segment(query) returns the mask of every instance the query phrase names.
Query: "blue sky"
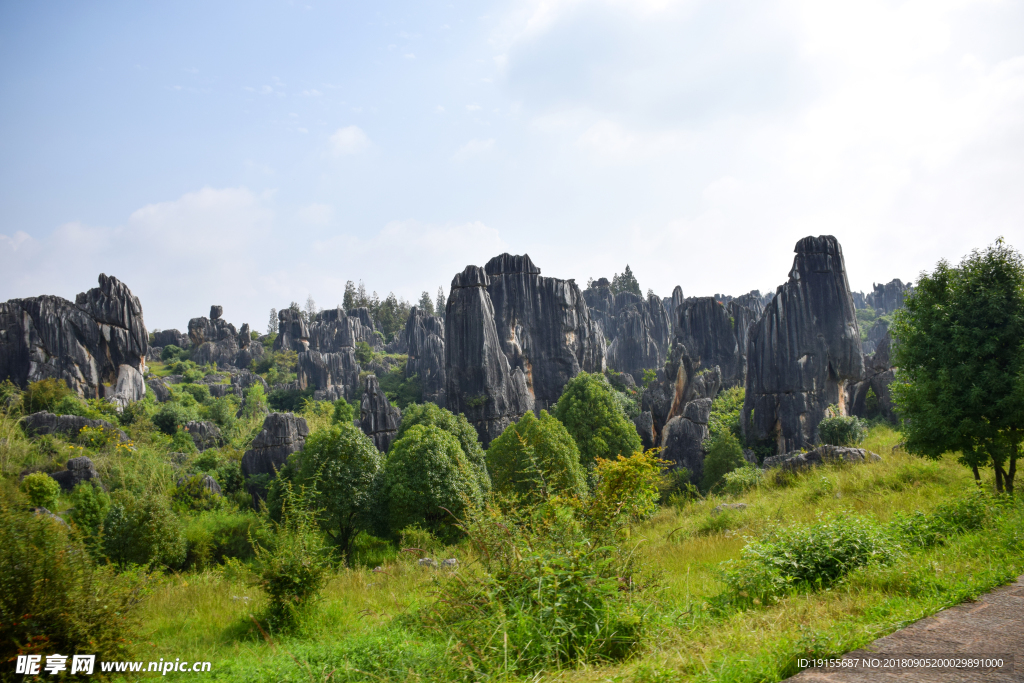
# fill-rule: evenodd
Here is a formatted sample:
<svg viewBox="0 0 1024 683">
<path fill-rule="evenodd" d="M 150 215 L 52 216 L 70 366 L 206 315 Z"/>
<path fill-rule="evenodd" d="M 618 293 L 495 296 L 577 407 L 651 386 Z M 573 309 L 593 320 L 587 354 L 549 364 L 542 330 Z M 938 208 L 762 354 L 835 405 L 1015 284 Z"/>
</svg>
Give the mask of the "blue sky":
<svg viewBox="0 0 1024 683">
<path fill-rule="evenodd" d="M 772 289 L 786 280 L 795 241 L 807 234 L 835 234 L 844 246 L 851 285 L 858 290 L 895 277 L 911 279 L 943 257 L 954 260 L 1000 235 L 1024 247 L 1024 3 L 992 0 L 843 1 L 546 0 L 472 3 L 106 2 L 0 2 L 0 299 L 49 293 L 70 297 L 94 285 L 99 271 L 120 277 L 141 297 L 149 328 L 183 327 L 217 302 L 230 322 L 265 327 L 267 309 L 312 296 L 322 307 L 338 304 L 348 278 L 410 299 L 449 284 L 455 272 L 504 251 L 530 254 L 545 274 L 585 282 L 631 265 L 642 286 L 666 296 L 677 283 L 690 295 Z"/>
</svg>

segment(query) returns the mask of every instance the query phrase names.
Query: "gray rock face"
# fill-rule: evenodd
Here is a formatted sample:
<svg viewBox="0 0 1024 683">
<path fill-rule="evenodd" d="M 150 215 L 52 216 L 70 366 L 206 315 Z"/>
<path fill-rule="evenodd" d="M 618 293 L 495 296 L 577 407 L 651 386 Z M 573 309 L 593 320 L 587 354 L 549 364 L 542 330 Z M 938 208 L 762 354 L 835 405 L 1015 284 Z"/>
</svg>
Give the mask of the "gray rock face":
<svg viewBox="0 0 1024 683">
<path fill-rule="evenodd" d="M 874 417 L 869 408 L 867 398 L 870 389 L 877 399 L 877 415 L 891 422 L 896 422 L 898 418 L 892 397 L 890 387 L 895 378 L 896 368 L 892 366 L 890 358 L 891 337 L 886 329 L 873 354 L 865 357 L 866 375 L 864 381 L 847 384 L 847 404 L 850 414 L 862 417 Z"/>
<path fill-rule="evenodd" d="M 304 389 L 311 387 L 317 390 L 327 390 L 337 387 L 341 396 L 355 397 L 358 380 L 361 369 L 355 358 L 355 350 L 351 346 L 332 353 L 323 353 L 313 350 L 300 353 L 298 357 L 298 369 L 297 373 L 299 388 Z"/>
<path fill-rule="evenodd" d="M 262 430 L 253 441 L 251 449 L 246 451 L 241 462 L 242 474 L 247 477 L 259 474 L 267 474 L 274 476 L 286 463 L 289 455 L 301 449 L 310 430 L 304 418 L 298 417 L 291 413 L 271 413 L 265 418 Z"/>
<path fill-rule="evenodd" d="M 265 354 L 262 344 L 252 344 L 248 325 L 243 325 L 241 332 L 221 318 L 224 309 L 220 306 L 211 306 L 211 313 L 211 318 L 201 317 L 191 319 L 188 327 L 190 340 L 193 347 L 190 358 L 198 364 L 216 363 L 220 367 L 248 367 L 251 361 L 263 358 Z"/>
<path fill-rule="evenodd" d="M 323 395 L 327 394 L 352 398 L 359 396 L 363 388 L 359 386 L 358 377 L 362 370 L 355 357 L 356 343 L 364 342 L 376 349 L 382 348 L 381 339 L 377 334 L 368 310 L 360 308 L 347 311 L 337 308 L 322 311 L 316 315 L 312 323 L 307 325 L 293 310 L 282 310 L 279 315 L 281 321 L 275 349 L 283 338 L 282 348 L 291 348 L 299 352 L 298 375 L 299 387 L 303 389 L 311 387 Z M 307 336 L 298 338 L 299 333 Z"/>
<path fill-rule="evenodd" d="M 711 368 L 716 366 L 720 368 L 723 381 L 727 387 L 741 384 L 743 379 L 743 359 L 740 350 L 738 337 L 729 313 L 723 305 L 711 297 L 687 298 L 678 309 L 675 324 L 675 338 L 684 346 L 698 368 Z"/>
<path fill-rule="evenodd" d="M 880 461 L 882 457 L 872 452 L 864 449 L 840 447 L 828 445 L 822 445 L 813 450 L 805 453 L 798 451 L 765 458 L 763 465 L 763 469 L 780 468 L 794 471 L 808 468 L 830 462 L 862 463 Z"/>
<path fill-rule="evenodd" d="M 401 423 L 401 411 L 390 404 L 385 394 L 380 388 L 376 376 L 370 375 L 366 378 L 364 391 L 360 411 L 360 427 L 365 434 L 371 438 L 377 448 L 383 453 L 387 453 Z"/>
<path fill-rule="evenodd" d="M 176 329 L 159 330 L 154 333 L 154 337 L 153 346 L 162 347 L 172 345 L 182 348 L 187 348 L 191 345 L 191 341 L 187 335 L 182 333 Z"/>
<path fill-rule="evenodd" d="M 868 306 L 873 307 L 878 315 L 887 315 L 903 307 L 904 297 L 913 291 L 912 283 L 904 283 L 899 279 L 895 279 L 885 284 L 874 284 L 872 292 L 867 294 L 865 298 Z"/>
<path fill-rule="evenodd" d="M 301 353 L 309 349 L 309 330 L 305 320 L 299 311 L 289 308 L 278 311 L 279 326 L 278 335 L 273 344 L 273 351 L 292 350 Z"/>
<path fill-rule="evenodd" d="M 0 304 L 0 381 L 7 379 L 24 388 L 30 382 L 52 377 L 65 380 L 69 387 L 85 398 L 103 398 L 115 393 L 109 386 L 117 382 L 121 365 L 127 365 L 140 371 L 144 368 L 148 345 L 148 333 L 144 324 L 141 304 L 125 285 L 115 278 L 100 274 L 98 287 L 78 295 L 74 304 L 62 298 L 48 295 L 24 299 L 14 299 Z"/>
<path fill-rule="evenodd" d="M 231 378 L 231 384 L 235 396 L 244 397 L 246 391 L 255 384 L 261 384 L 265 394 L 269 392 L 269 387 L 264 379 L 258 375 L 248 370 L 243 369 L 236 373 L 232 373 Z"/>
<path fill-rule="evenodd" d="M 417 307 L 412 307 L 402 338 L 408 355 L 406 370 L 406 377 L 418 375 L 423 389 L 423 400 L 434 403 L 441 407 L 447 407 L 447 374 L 445 368 L 445 331 L 444 320 L 437 316 L 428 316 Z"/>
<path fill-rule="evenodd" d="M 95 486 L 103 487 L 99 474 L 89 457 L 81 456 L 67 461 L 65 470 L 50 474 L 50 476 L 58 482 L 64 492 L 71 492 L 80 482 L 89 481 Z"/>
<path fill-rule="evenodd" d="M 476 266 L 469 266 L 453 279 L 446 307 L 445 324 L 445 359 L 448 408 L 455 413 L 464 413 L 470 423 L 474 425 L 485 447 L 509 425 L 534 407 L 533 397 L 528 389 L 525 374 L 521 368 L 512 368 L 501 344 L 495 320 L 495 311 L 488 290 L 489 278 L 484 269 Z"/>
<path fill-rule="evenodd" d="M 745 433 L 757 439 L 773 439 L 780 454 L 816 444 L 818 440 L 817 427 L 830 404 L 837 404 L 842 414 L 847 414 L 845 396 L 847 383 L 863 380 L 865 372 L 857 322 L 840 245 L 833 236 L 805 237 L 798 242 L 789 282 L 779 287 L 775 297 L 749 331 L 748 364 L 743 421 Z"/>
<path fill-rule="evenodd" d="M 168 387 L 168 383 L 165 378 L 155 378 L 147 381 L 146 383 L 149 390 L 152 391 L 157 402 L 165 402 L 171 398 L 171 393 Z"/>
<path fill-rule="evenodd" d="M 184 426 L 185 431 L 189 432 L 196 447 L 200 452 L 223 445 L 224 440 L 218 427 L 213 422 L 205 421 L 189 421 Z"/>
<path fill-rule="evenodd" d="M 660 457 L 673 463 L 676 468 L 686 468 L 691 476 L 691 481 L 695 483 L 702 477 L 705 452 L 702 444 L 709 436 L 708 424 L 711 400 L 706 398 L 692 400 L 686 404 L 683 414 L 670 419 L 665 426 L 662 438 L 662 450 Z"/>
<path fill-rule="evenodd" d="M 616 327 L 614 338 L 607 350 L 607 364 L 617 371 L 628 373 L 635 378 L 644 376 L 642 371 L 659 367 L 664 362 L 664 356 L 652 334 L 654 323 L 646 307 L 634 305 L 618 314 L 615 320 Z"/>
<path fill-rule="evenodd" d="M 763 314 L 765 306 L 759 292 L 755 292 L 736 298 L 726 306 L 733 321 L 733 327 L 739 353 L 739 363 L 740 375 L 738 384 L 741 386 L 745 385 L 747 362 L 747 352 L 750 331 L 753 325 Z"/>
<path fill-rule="evenodd" d="M 132 366 L 126 364 L 120 366 L 117 382 L 114 389 L 114 393 L 108 400 L 116 405 L 120 412 L 130 403 L 142 399 L 146 392 L 146 383 L 141 372 Z"/>
<path fill-rule="evenodd" d="M 503 254 L 490 260 L 484 269 L 488 281 L 487 288 L 494 312 L 494 321 L 499 341 L 511 368 L 522 372 L 528 388 L 537 409 L 547 408 L 557 400 L 567 382 L 582 371 L 603 372 L 605 368 L 604 345 L 601 328 L 591 320 L 586 302 L 574 281 L 543 277 L 527 255 L 518 256 Z"/>
<path fill-rule="evenodd" d="M 57 415 L 45 411 L 31 414 L 22 419 L 21 424 L 24 431 L 30 436 L 59 433 L 75 438 L 83 427 L 95 428 L 99 427 L 116 432 L 120 441 L 124 443 L 129 441 L 128 436 L 121 430 L 105 420 L 95 420 L 73 415 Z"/>
</svg>

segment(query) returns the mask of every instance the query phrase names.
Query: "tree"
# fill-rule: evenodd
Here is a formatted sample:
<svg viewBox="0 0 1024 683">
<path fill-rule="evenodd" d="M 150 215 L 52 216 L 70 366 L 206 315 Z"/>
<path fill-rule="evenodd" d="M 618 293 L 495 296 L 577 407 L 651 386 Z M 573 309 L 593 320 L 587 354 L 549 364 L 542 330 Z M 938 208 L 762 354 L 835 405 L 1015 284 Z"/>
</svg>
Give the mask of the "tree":
<svg viewBox="0 0 1024 683">
<path fill-rule="evenodd" d="M 563 424 L 578 446 L 584 467 L 592 467 L 599 457 L 610 461 L 620 454 L 628 457 L 642 449 L 642 443 L 636 429 L 616 400 L 614 390 L 601 373 L 583 373 L 578 375 L 567 383 L 555 407 L 554 416 Z"/>
<path fill-rule="evenodd" d="M 271 308 L 270 310 L 267 331 L 268 336 L 278 331 L 279 322 L 277 310 L 275 308 Z"/>
<path fill-rule="evenodd" d="M 452 435 L 458 440 L 463 453 L 467 460 L 474 469 L 480 489 L 485 494 L 491 490 L 491 482 L 485 460 L 485 453 L 480 443 L 476 429 L 471 425 L 463 414 L 457 415 L 432 403 L 410 405 L 403 409 L 401 424 L 395 438 L 401 439 L 412 426 L 419 425 L 438 427 Z"/>
<path fill-rule="evenodd" d="M 383 481 L 383 508 L 388 516 L 388 527 L 392 536 L 416 523 L 440 538 L 451 540 L 458 535 L 453 524 L 465 517 L 465 512 L 481 505 L 482 497 L 475 473 L 455 436 L 435 426 L 415 425 L 407 430 L 392 446 L 384 466 Z"/>
<path fill-rule="evenodd" d="M 308 295 L 303 313 L 307 323 L 312 323 L 316 315 L 320 311 L 315 301 L 311 295 Z"/>
<path fill-rule="evenodd" d="M 435 315 L 434 302 L 427 291 L 423 291 L 417 305 L 425 314 L 431 316 Z"/>
<path fill-rule="evenodd" d="M 297 483 L 307 487 L 310 508 L 322 510 L 319 516 L 320 525 L 342 551 L 347 563 L 351 566 L 351 545 L 359 530 L 368 528 L 375 484 L 382 467 L 382 456 L 369 438 L 350 421 L 342 421 L 332 427 L 315 431 L 308 437 L 300 454 L 294 457 L 298 465 Z"/>
<path fill-rule="evenodd" d="M 346 311 L 351 310 L 357 307 L 356 302 L 356 289 L 353 281 L 349 280 L 345 284 L 342 308 L 343 307 Z"/>
<path fill-rule="evenodd" d="M 959 451 L 962 464 L 972 467 L 976 481 L 980 481 L 979 467 L 991 464 L 994 470 L 997 490 L 1012 493 L 1017 461 L 1024 436 L 1024 265 L 1020 254 L 1000 239 L 983 251 L 975 250 L 954 267 L 943 259 L 932 274 L 923 273 L 914 291 L 905 298 L 905 308 L 897 311 L 891 330 L 894 336 L 893 361 L 899 370 L 891 391 L 903 423 L 907 451 L 935 458 L 948 451 Z"/>
<path fill-rule="evenodd" d="M 621 292 L 630 292 L 638 296 L 642 296 L 642 292 L 640 286 L 629 265 L 627 264 L 623 273 L 614 275 L 611 286 L 613 293 L 617 294 Z"/>
<path fill-rule="evenodd" d="M 724 429 L 706 442 L 707 453 L 703 463 L 703 474 L 701 482 L 701 491 L 708 492 L 721 481 L 724 475 L 746 464 L 740 442 L 730 429 Z"/>
<path fill-rule="evenodd" d="M 559 494 L 582 496 L 587 493 L 586 474 L 580 463 L 579 450 L 564 425 L 543 409 L 538 419 L 529 411 L 516 423 L 511 424 L 491 443 L 487 453 L 487 466 L 495 491 L 514 493 L 524 496 L 546 498 L 550 495 Z"/>
<path fill-rule="evenodd" d="M 438 288 L 435 306 L 436 313 L 438 316 L 445 317 L 446 311 L 446 298 L 442 287 Z"/>
<path fill-rule="evenodd" d="M 179 520 L 172 512 L 165 499 L 150 493 L 138 499 L 123 489 L 114 494 L 114 501 L 104 518 L 102 547 L 105 555 L 114 563 L 122 567 L 130 564 L 149 565 L 162 565 L 173 568 L 179 566 L 186 558 L 186 542 Z"/>
</svg>

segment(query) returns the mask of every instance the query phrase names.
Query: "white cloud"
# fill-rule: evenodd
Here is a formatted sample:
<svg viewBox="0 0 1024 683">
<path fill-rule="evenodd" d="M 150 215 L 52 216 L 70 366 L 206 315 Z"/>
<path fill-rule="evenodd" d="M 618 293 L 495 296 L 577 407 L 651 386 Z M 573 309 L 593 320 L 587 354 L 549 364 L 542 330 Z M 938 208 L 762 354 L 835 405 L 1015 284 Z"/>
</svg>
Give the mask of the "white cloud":
<svg viewBox="0 0 1024 683">
<path fill-rule="evenodd" d="M 479 111 L 483 108 L 479 105 L 474 103 L 475 104 L 470 104 L 466 105 L 466 110 L 472 112 Z"/>
<path fill-rule="evenodd" d="M 365 132 L 355 124 L 338 129 L 330 138 L 331 148 L 335 155 L 345 155 L 358 153 L 368 148 L 371 144 L 369 139 Z"/>
<path fill-rule="evenodd" d="M 319 203 L 313 203 L 301 208 L 298 212 L 299 219 L 306 223 L 313 225 L 321 226 L 329 224 L 333 216 L 334 210 L 331 205 Z"/>
<path fill-rule="evenodd" d="M 461 146 L 453 155 L 453 159 L 457 161 L 463 161 L 487 155 L 493 150 L 495 143 L 495 139 L 484 139 L 486 140 L 473 139 Z"/>
</svg>

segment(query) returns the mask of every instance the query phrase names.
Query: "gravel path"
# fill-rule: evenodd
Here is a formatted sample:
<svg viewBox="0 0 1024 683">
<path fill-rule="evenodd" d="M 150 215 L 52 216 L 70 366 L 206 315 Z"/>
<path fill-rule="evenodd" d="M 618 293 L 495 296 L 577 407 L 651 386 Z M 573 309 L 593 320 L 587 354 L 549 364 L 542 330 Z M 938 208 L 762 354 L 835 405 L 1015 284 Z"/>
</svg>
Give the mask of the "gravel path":
<svg viewBox="0 0 1024 683">
<path fill-rule="evenodd" d="M 854 669 L 808 669 L 788 679 L 786 683 L 951 683 L 974 682 L 995 683 L 1024 682 L 1024 575 L 1013 584 L 995 590 L 982 596 L 976 601 L 962 604 L 942 611 L 844 656 L 843 660 L 859 660 L 860 666 Z M 925 654 L 946 659 L 960 655 L 1002 655 L 1004 666 L 997 670 L 965 670 L 914 668 L 904 668 L 898 671 L 886 670 L 886 659 L 882 653 L 896 655 Z M 870 660 L 871 664 L 865 668 L 863 660 Z"/>
</svg>

